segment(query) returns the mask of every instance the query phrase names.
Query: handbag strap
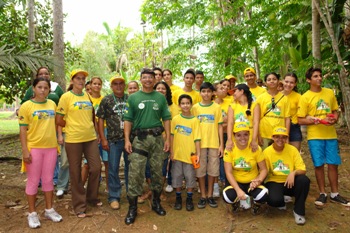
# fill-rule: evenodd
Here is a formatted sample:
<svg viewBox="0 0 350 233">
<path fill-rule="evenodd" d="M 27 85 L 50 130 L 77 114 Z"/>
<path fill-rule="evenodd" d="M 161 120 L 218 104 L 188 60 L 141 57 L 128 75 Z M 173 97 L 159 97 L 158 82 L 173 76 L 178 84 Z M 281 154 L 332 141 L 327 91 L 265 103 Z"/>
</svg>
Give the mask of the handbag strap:
<svg viewBox="0 0 350 233">
<path fill-rule="evenodd" d="M 275 104 L 276 107 L 279 102 L 284 96 L 285 95 L 282 95 Z M 272 105 L 271 108 L 267 110 L 267 112 L 263 115 L 265 116 L 273 109 Z M 272 104 L 272 103 L 271 102 L 271 104 Z"/>
</svg>

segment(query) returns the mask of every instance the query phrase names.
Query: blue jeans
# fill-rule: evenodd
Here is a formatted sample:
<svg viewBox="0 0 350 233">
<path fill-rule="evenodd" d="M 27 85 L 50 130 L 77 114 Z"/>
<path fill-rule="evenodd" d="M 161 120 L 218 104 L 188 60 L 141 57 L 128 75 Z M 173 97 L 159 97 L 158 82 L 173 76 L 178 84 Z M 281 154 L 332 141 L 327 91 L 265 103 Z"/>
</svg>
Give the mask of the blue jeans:
<svg viewBox="0 0 350 233">
<path fill-rule="evenodd" d="M 124 149 L 124 140 L 117 140 L 119 141 L 109 143 L 109 149 L 110 149 L 108 157 L 108 164 L 109 168 L 108 173 L 108 184 L 109 194 L 108 201 L 109 203 L 113 201 L 120 201 L 121 192 L 122 188 L 119 176 L 119 169 L 120 161 L 122 153 L 123 153 L 125 165 L 124 168 L 125 184 L 127 193 L 128 191 L 128 169 L 129 165 L 128 156 L 127 152 Z"/>
<path fill-rule="evenodd" d="M 57 190 L 61 190 L 68 191 L 69 177 L 69 167 L 68 158 L 65 149 L 65 144 L 61 145 L 60 144 L 61 154 L 58 159 L 60 166 L 58 177 L 57 188 Z M 65 141 L 65 135 L 63 132 L 63 137 Z"/>
</svg>

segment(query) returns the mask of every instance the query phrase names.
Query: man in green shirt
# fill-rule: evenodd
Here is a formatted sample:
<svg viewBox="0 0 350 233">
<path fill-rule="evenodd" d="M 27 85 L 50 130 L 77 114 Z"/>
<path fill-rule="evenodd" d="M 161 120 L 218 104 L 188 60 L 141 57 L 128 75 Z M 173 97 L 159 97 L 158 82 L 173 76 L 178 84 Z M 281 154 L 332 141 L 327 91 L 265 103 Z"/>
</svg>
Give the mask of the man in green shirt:
<svg viewBox="0 0 350 233">
<path fill-rule="evenodd" d="M 128 192 L 129 210 L 125 219 L 127 225 L 131 224 L 135 221 L 137 213 L 137 197 L 142 194 L 146 163 L 149 159 L 151 170 L 152 178 L 150 186 L 153 195 L 152 208 L 157 214 L 163 216 L 167 213 L 160 204 L 160 196 L 162 189 L 162 170 L 163 162 L 166 156 L 165 152 L 169 151 L 170 145 L 170 123 L 171 117 L 165 97 L 161 94 L 153 90 L 155 79 L 155 73 L 150 69 L 143 69 L 141 72 L 141 77 L 140 79 L 143 89 L 129 96 L 123 118 L 124 122 L 125 149 L 129 154 L 128 158 L 130 162 L 129 167 L 129 188 Z M 163 140 L 162 133 L 165 129 L 166 140 Z M 130 136 L 135 137 L 131 143 Z"/>
</svg>

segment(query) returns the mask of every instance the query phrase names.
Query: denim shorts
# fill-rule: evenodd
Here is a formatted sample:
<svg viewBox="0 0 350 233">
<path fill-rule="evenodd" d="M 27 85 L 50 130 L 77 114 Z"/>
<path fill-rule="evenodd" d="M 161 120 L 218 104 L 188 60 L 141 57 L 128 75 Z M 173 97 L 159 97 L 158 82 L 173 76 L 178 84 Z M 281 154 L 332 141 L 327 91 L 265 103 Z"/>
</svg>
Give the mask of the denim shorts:
<svg viewBox="0 0 350 233">
<path fill-rule="evenodd" d="M 308 140 L 308 144 L 310 152 L 313 162 L 314 166 L 317 167 L 323 166 L 324 164 L 339 165 L 341 164 L 341 159 L 339 153 L 338 140 L 336 139 L 325 139 L 321 140 L 317 139 L 312 139 L 314 140 Z"/>
<path fill-rule="evenodd" d="M 299 124 L 295 124 L 291 123 L 290 127 L 289 140 L 291 142 L 300 141 L 298 142 L 302 141 L 302 136 L 301 129 Z"/>
</svg>

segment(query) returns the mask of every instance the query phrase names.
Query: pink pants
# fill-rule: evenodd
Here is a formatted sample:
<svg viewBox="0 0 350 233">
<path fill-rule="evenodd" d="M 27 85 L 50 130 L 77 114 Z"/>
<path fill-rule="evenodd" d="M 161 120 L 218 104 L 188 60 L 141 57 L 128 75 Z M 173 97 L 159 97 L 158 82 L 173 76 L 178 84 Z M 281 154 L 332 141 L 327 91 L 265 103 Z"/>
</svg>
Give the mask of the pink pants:
<svg viewBox="0 0 350 233">
<path fill-rule="evenodd" d="M 54 189 L 53 182 L 54 169 L 56 164 L 57 156 L 57 148 L 32 148 L 30 152 L 32 158 L 32 162 L 30 164 L 26 164 L 27 174 L 27 178 L 26 189 L 25 191 L 27 195 L 33 195 L 37 194 L 39 182 L 41 178 L 42 188 L 43 192 L 51 191 Z"/>
</svg>

